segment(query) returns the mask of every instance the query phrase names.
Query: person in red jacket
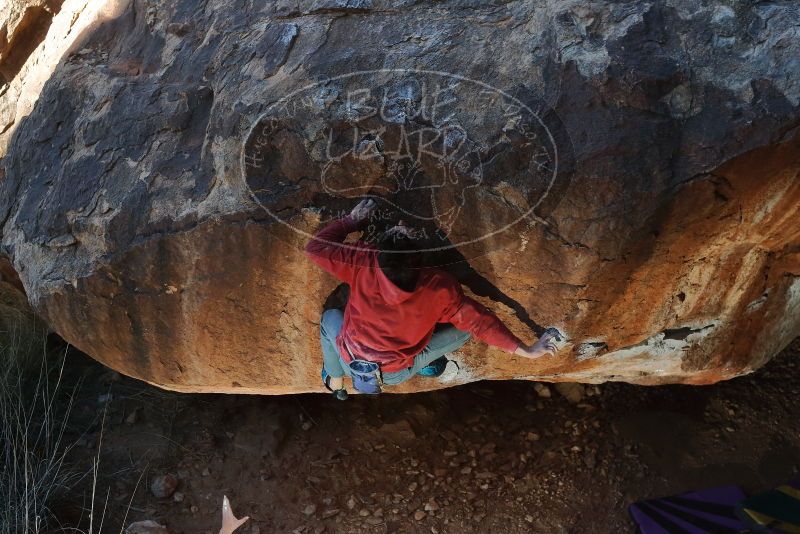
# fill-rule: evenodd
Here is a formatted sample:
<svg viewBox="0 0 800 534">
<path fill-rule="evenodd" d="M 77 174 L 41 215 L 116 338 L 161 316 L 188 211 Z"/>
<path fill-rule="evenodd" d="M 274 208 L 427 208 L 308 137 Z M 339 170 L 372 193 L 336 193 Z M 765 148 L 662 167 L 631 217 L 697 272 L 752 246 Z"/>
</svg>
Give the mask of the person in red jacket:
<svg viewBox="0 0 800 534">
<path fill-rule="evenodd" d="M 460 348 L 471 336 L 507 352 L 528 358 L 538 358 L 557 351 L 550 334 L 543 335 L 535 344 L 528 346 L 519 340 L 494 313 L 464 294 L 460 284 L 452 275 L 439 269 L 420 266 L 420 255 L 411 236 L 412 230 L 401 221 L 381 235 L 375 246 L 362 241 L 350 244 L 344 242 L 348 235 L 364 228 L 377 205 L 373 199 L 362 200 L 347 216 L 330 223 L 316 234 L 305 248 L 308 257 L 329 273 L 350 286 L 350 294 L 345 310 L 329 309 L 323 313 L 320 324 L 324 364 L 322 374 L 326 387 L 335 393 L 343 390 L 343 376 L 351 376 L 349 364 L 355 359 L 378 363 L 383 385 L 399 384 L 417 374 L 438 376 L 447 362 L 445 355 Z"/>
</svg>

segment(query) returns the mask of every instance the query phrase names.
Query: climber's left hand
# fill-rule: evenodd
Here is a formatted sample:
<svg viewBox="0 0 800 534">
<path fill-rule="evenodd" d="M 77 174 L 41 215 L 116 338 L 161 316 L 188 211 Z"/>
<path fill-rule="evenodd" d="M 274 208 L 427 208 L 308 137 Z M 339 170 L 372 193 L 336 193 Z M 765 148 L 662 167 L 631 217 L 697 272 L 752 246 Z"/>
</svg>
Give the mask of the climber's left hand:
<svg viewBox="0 0 800 534">
<path fill-rule="evenodd" d="M 357 223 L 360 223 L 366 220 L 370 217 L 377 207 L 377 203 L 372 199 L 364 199 L 357 204 L 351 211 L 349 215 L 352 220 Z"/>
<path fill-rule="evenodd" d="M 537 342 L 530 346 L 521 346 L 516 349 L 515 354 L 531 359 L 536 359 L 547 356 L 554 356 L 558 350 L 556 345 L 553 341 L 555 336 L 549 333 L 545 333 Z"/>
</svg>

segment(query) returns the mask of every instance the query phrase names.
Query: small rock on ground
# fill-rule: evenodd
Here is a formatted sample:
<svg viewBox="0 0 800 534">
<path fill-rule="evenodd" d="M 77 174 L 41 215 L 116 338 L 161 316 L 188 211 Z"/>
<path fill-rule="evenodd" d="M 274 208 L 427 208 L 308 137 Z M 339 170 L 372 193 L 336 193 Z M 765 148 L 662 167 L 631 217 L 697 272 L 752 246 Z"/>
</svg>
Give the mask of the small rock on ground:
<svg viewBox="0 0 800 534">
<path fill-rule="evenodd" d="M 584 386 L 578 383 L 565 383 L 558 383 L 554 384 L 555 389 L 572 404 L 577 404 L 583 399 L 585 391 Z"/>
<path fill-rule="evenodd" d="M 178 480 L 173 474 L 166 474 L 154 478 L 150 487 L 152 493 L 156 498 L 165 499 L 173 495 L 178 485 Z"/>
</svg>

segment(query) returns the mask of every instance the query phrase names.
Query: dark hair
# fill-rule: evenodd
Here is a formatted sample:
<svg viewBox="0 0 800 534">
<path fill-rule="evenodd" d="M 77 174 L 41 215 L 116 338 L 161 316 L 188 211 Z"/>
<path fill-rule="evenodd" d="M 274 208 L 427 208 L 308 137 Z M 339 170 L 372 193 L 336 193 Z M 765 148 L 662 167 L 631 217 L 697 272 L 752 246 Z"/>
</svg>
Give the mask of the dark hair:
<svg viewBox="0 0 800 534">
<path fill-rule="evenodd" d="M 408 237 L 391 232 L 385 232 L 378 238 L 377 245 L 379 250 L 378 257 L 378 262 L 382 271 L 391 282 L 404 291 L 413 291 L 416 286 L 422 259 L 419 249 L 419 243 Z"/>
</svg>

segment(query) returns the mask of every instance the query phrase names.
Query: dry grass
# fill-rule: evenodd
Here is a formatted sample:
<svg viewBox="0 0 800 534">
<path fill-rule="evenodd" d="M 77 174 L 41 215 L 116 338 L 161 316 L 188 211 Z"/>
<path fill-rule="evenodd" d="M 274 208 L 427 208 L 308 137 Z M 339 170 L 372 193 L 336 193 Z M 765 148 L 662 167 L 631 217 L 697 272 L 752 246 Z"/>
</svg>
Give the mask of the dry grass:
<svg viewBox="0 0 800 534">
<path fill-rule="evenodd" d="M 7 321 L 5 330 L 0 331 L 0 435 L 0 534 L 53 531 L 59 527 L 51 508 L 54 500 L 68 490 L 77 477 L 65 467 L 65 457 L 71 448 L 63 440 L 72 405 L 72 395 L 64 391 L 61 383 L 65 353 L 48 354 L 45 333 L 42 329 L 18 327 L 19 322 Z"/>
</svg>

